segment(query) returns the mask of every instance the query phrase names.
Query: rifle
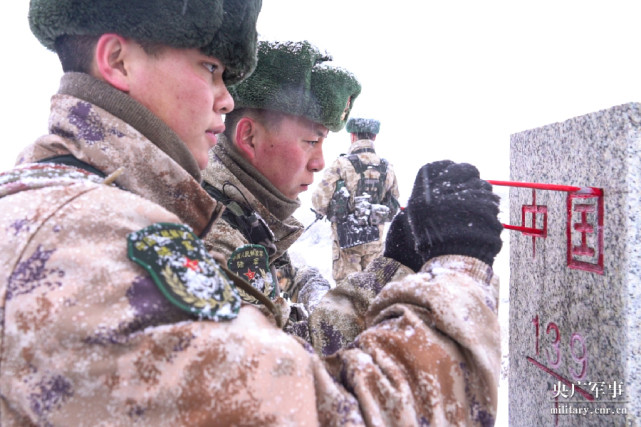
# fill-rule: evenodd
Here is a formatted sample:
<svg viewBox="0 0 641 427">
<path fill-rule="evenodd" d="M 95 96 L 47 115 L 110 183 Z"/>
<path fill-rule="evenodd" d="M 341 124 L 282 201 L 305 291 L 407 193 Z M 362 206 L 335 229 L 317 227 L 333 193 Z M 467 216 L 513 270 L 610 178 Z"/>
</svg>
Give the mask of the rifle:
<svg viewBox="0 0 641 427">
<path fill-rule="evenodd" d="M 316 218 L 315 219 L 315 220 L 304 229 L 303 233 L 305 232 L 318 221 L 324 218 L 324 215 L 316 211 L 315 209 L 311 208 L 309 209 L 313 212 L 314 212 Z"/>
</svg>

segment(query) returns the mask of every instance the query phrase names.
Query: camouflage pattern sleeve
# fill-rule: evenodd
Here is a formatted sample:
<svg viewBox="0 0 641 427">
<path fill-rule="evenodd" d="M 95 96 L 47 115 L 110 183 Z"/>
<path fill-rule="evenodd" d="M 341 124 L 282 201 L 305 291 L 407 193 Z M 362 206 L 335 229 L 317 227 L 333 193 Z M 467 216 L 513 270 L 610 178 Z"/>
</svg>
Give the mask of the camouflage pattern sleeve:
<svg viewBox="0 0 641 427">
<path fill-rule="evenodd" d="M 278 279 L 282 283 L 286 283 L 287 287 L 281 288 L 287 292 L 291 300 L 289 318 L 284 328 L 286 332 L 301 338 L 306 342 L 311 342 L 309 327 L 309 314 L 313 312 L 326 293 L 331 289 L 331 285 L 320 273 L 316 268 L 306 266 L 298 267 L 294 267 L 288 257 L 288 264 L 280 266 L 277 272 L 280 278 L 280 273 L 287 274 L 288 280 Z"/>
<path fill-rule="evenodd" d="M 356 336 L 365 329 L 365 315 L 372 301 L 386 284 L 393 280 L 399 280 L 414 272 L 396 261 L 388 258 L 381 257 L 374 260 L 362 273 L 350 275 L 342 281 L 333 289 L 328 292 L 316 307 L 309 319 L 310 339 L 315 351 L 321 355 L 330 355 L 352 343 Z"/>
<path fill-rule="evenodd" d="M 319 270 L 313 267 L 306 266 L 296 267 L 296 271 L 292 288 L 295 292 L 295 301 L 303 304 L 308 312 L 311 313 L 319 303 L 323 297 L 331 288 L 330 284 L 321 274 Z"/>
<path fill-rule="evenodd" d="M 391 165 L 388 167 L 388 171 L 386 179 L 386 189 L 391 195 L 395 199 L 400 203 L 399 199 L 400 195 L 398 187 L 398 183 L 397 178 L 395 174 Z M 390 214 L 392 216 L 397 212 L 394 212 Z"/>
<path fill-rule="evenodd" d="M 336 188 L 336 182 L 345 178 L 341 176 L 343 167 L 339 158 L 328 168 L 325 171 L 322 179 L 317 186 L 312 196 L 312 204 L 315 210 L 323 215 L 327 215 L 329 204 Z"/>
<path fill-rule="evenodd" d="M 432 259 L 422 268 L 421 272 L 387 284 L 372 302 L 364 320 L 364 330 L 348 348 L 343 349 L 326 359 L 326 365 L 335 378 L 340 378 L 344 388 L 350 390 L 360 406 L 365 423 L 369 425 L 421 425 L 492 426 L 496 418 L 497 396 L 500 361 L 500 333 L 497 314 L 498 282 L 489 266 L 473 258 L 457 256 L 444 256 Z M 327 413 L 321 413 L 321 423 L 332 423 Z"/>
<path fill-rule="evenodd" d="M 384 222 L 390 222 L 399 210 L 401 206 L 400 207 L 398 184 L 397 178 L 394 172 L 392 165 L 388 163 L 386 178 L 384 184 L 384 191 L 380 203 L 390 209 L 385 217 Z"/>
<path fill-rule="evenodd" d="M 242 306 L 235 320 L 216 322 L 191 316 L 170 303 L 145 271 L 127 257 L 127 235 L 152 224 L 180 222 L 175 215 L 155 204 L 128 192 L 95 184 L 76 184 L 26 191 L 0 199 L 0 227 L 11 231 L 0 244 L 2 258 L 14 268 L 0 270 L 3 321 L 2 328 L 2 365 L 0 380 L 0 424 L 4 426 L 23 425 L 150 425 L 158 426 L 199 425 L 272 425 L 316 423 L 315 396 L 309 354 L 299 343 L 276 328 L 270 319 L 249 305 Z"/>
<path fill-rule="evenodd" d="M 302 304 L 308 313 L 312 311 L 325 294 L 325 293 L 331 289 L 331 284 L 325 279 L 317 268 L 304 265 L 302 266 L 295 266 L 292 262 L 287 251 L 275 261 L 274 266 L 281 291 L 286 292 L 289 298 L 293 303 Z"/>
</svg>

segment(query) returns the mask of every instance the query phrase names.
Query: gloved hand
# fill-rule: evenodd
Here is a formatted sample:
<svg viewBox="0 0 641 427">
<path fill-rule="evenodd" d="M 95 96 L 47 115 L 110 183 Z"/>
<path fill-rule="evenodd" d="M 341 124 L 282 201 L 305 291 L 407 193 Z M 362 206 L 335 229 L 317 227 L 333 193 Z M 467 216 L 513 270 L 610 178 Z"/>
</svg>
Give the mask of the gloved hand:
<svg viewBox="0 0 641 427">
<path fill-rule="evenodd" d="M 457 164 L 447 160 L 427 164 L 419 170 L 407 208 L 410 224 L 416 243 L 417 252 L 423 257 L 424 262 L 439 255 L 454 254 L 475 257 L 491 266 L 502 245 L 500 234 L 503 228 L 498 219 L 499 207 L 499 197 L 492 192 L 492 185 L 480 179 L 477 167 L 464 163 Z"/>
<path fill-rule="evenodd" d="M 395 260 L 417 272 L 421 268 L 424 263 L 421 256 L 415 251 L 415 242 L 405 213 L 402 209 L 393 219 L 391 223 L 387 234 L 385 243 L 384 256 Z"/>
<path fill-rule="evenodd" d="M 472 165 L 463 163 L 459 164 L 447 160 L 427 164 L 419 170 L 406 211 L 409 225 L 414 241 L 416 254 L 421 257 L 423 263 L 436 256 L 450 254 L 471 256 L 491 265 L 502 244 L 500 234 L 503 228 L 498 219 L 499 205 L 499 197 L 493 193 L 491 185 L 485 181 L 480 179 L 478 170 Z M 412 249 L 406 246 L 406 250 Z"/>
</svg>

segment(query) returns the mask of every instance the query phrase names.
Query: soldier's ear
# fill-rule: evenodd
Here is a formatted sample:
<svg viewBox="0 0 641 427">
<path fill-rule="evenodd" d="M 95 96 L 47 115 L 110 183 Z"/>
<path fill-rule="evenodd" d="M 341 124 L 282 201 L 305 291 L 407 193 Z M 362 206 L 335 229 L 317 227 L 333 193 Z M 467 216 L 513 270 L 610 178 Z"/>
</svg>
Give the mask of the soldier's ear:
<svg viewBox="0 0 641 427">
<path fill-rule="evenodd" d="M 130 88 L 129 76 L 126 65 L 128 65 L 127 56 L 130 54 L 131 42 L 117 34 L 108 34 L 101 35 L 97 42 L 94 55 L 94 61 L 92 65 L 92 73 L 95 77 L 108 83 L 118 89 L 125 92 L 129 92 Z"/>
<path fill-rule="evenodd" d="M 257 123 L 251 117 L 242 117 L 238 122 L 236 126 L 235 139 L 235 145 L 242 155 L 251 162 L 255 159 L 256 153 L 256 149 L 255 140 L 257 128 Z"/>
</svg>

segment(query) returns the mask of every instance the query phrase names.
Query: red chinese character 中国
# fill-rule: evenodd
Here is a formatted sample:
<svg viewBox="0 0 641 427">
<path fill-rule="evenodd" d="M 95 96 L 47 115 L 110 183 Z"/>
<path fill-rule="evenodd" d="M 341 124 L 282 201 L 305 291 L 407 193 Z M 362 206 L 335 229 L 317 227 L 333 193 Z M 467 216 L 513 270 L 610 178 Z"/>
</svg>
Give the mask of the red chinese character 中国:
<svg viewBox="0 0 641 427">
<path fill-rule="evenodd" d="M 567 222 L 567 251 L 568 267 L 603 274 L 603 195 L 598 195 L 575 193 L 569 193 L 567 200 L 568 217 Z"/>
</svg>

